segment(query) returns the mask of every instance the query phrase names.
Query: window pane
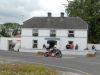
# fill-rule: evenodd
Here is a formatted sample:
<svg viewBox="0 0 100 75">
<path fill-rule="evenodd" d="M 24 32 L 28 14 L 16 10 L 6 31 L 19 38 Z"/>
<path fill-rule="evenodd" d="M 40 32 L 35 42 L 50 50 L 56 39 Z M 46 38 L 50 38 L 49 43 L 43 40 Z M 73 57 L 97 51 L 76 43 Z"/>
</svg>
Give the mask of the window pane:
<svg viewBox="0 0 100 75">
<path fill-rule="evenodd" d="M 38 33 L 33 33 L 33 36 L 38 36 Z"/>
<path fill-rule="evenodd" d="M 69 33 L 75 33 L 73 31 L 69 31 Z"/>
<path fill-rule="evenodd" d="M 35 29 L 32 31 L 36 33 L 37 32 L 38 34 L 38 30 L 36 29 Z"/>
<path fill-rule="evenodd" d="M 37 40 L 34 40 L 34 43 L 37 43 Z"/>
<path fill-rule="evenodd" d="M 33 34 L 31 35 L 35 36 L 38 36 L 38 29 L 33 29 Z"/>
<path fill-rule="evenodd" d="M 50 30 L 51 33 L 55 33 L 55 30 Z"/>
<path fill-rule="evenodd" d="M 50 30 L 50 37 L 55 37 L 56 35 L 56 30 Z"/>
<path fill-rule="evenodd" d="M 35 44 L 34 43 L 33 48 L 37 48 L 37 44 Z"/>
<path fill-rule="evenodd" d="M 68 41 L 70 45 L 71 43 L 72 45 L 73 41 Z"/>
<path fill-rule="evenodd" d="M 74 37 L 74 34 L 68 34 L 68 37 Z"/>
</svg>

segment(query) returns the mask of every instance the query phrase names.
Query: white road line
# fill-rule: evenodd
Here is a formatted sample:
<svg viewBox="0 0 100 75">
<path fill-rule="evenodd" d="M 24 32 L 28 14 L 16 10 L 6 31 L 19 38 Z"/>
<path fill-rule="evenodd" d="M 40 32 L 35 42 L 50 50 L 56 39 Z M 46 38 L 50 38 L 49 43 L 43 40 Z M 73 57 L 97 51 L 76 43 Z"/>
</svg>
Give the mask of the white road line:
<svg viewBox="0 0 100 75">
<path fill-rule="evenodd" d="M 61 57 L 64 58 L 77 58 L 75 57 Z"/>
</svg>

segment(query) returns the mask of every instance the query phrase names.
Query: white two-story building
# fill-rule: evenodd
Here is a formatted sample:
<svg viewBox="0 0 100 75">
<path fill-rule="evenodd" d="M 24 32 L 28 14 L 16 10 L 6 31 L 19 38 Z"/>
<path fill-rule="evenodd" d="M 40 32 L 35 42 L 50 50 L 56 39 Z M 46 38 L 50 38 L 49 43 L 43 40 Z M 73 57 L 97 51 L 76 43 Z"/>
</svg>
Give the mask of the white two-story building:
<svg viewBox="0 0 100 75">
<path fill-rule="evenodd" d="M 66 49 L 66 45 L 69 44 L 73 43 L 75 47 L 76 44 L 78 44 L 79 48 L 79 50 L 82 50 L 87 47 L 87 42 L 88 36 L 87 38 L 88 29 L 88 25 L 84 20 L 79 17 L 64 17 L 64 13 L 61 12 L 60 15 L 61 13 L 60 17 L 52 17 L 51 12 L 50 14 L 49 12 L 47 17 L 34 17 L 24 22 L 22 28 L 21 43 L 21 48 L 27 49 L 30 50 L 36 50 L 43 49 L 43 44 L 46 44 L 48 40 L 50 47 L 54 46 L 56 44 L 58 49 L 64 50 Z"/>
</svg>

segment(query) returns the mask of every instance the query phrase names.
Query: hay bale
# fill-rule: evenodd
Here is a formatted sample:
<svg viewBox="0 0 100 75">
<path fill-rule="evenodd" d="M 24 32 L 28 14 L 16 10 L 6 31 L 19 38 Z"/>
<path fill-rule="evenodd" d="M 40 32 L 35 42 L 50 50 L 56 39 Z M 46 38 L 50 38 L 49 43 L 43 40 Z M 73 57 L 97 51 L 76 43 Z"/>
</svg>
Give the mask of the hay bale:
<svg viewBox="0 0 100 75">
<path fill-rule="evenodd" d="M 37 55 L 44 55 L 44 52 L 39 52 L 41 51 L 37 52 Z"/>
<path fill-rule="evenodd" d="M 85 56 L 89 57 L 95 57 L 95 54 L 90 54 L 90 53 Z"/>
</svg>

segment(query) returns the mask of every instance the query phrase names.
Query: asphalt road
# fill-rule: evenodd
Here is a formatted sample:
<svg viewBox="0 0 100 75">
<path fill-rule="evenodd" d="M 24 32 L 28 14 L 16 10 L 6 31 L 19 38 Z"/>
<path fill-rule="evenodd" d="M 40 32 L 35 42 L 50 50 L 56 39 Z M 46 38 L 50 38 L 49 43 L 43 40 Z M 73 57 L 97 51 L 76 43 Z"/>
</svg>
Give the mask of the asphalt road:
<svg viewBox="0 0 100 75">
<path fill-rule="evenodd" d="M 48 67 L 62 71 L 70 72 L 81 73 L 79 74 L 90 75 L 100 75 L 100 52 L 99 50 L 97 54 L 96 57 L 91 57 L 79 56 L 81 55 L 77 56 L 68 56 L 70 55 L 66 56 L 63 56 L 62 58 L 46 57 L 39 55 L 38 55 L 34 53 L 30 53 L 18 52 L 4 51 L 0 51 L 0 63 L 6 63 L 4 62 L 9 63 L 13 63 L 11 64 L 20 63 L 29 63 L 42 64 L 46 65 Z"/>
</svg>

